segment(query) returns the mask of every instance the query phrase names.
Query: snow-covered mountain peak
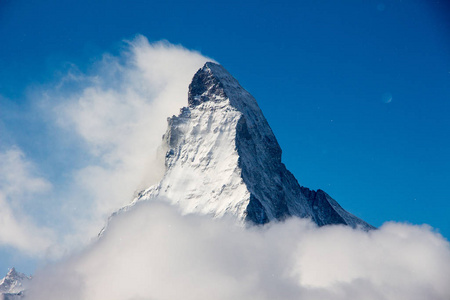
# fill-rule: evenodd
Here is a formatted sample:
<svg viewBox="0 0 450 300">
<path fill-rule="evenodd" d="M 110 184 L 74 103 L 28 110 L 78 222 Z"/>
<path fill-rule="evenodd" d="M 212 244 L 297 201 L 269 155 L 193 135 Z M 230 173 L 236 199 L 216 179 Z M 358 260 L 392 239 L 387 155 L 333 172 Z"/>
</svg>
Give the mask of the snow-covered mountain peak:
<svg viewBox="0 0 450 300">
<path fill-rule="evenodd" d="M 5 277 L 1 280 L 0 281 L 0 295 L 3 294 L 14 294 L 22 292 L 27 286 L 28 285 L 31 278 L 24 274 L 16 271 L 14 267 L 8 271 L 8 272 Z"/>
<path fill-rule="evenodd" d="M 256 101 L 225 68 L 217 64 L 208 62 L 195 74 L 189 87 L 188 106 L 181 109 L 180 115 L 168 118 L 168 128 L 163 138 L 163 147 L 166 151 L 166 173 L 160 183 L 142 192 L 133 202 L 162 198 L 180 206 L 185 213 L 197 212 L 219 217 L 229 213 L 239 219 L 261 224 L 274 220 L 280 220 L 292 216 L 310 218 L 319 225 L 334 224 L 345 224 L 355 227 L 360 226 L 366 229 L 373 227 L 342 209 L 337 202 L 320 189 L 316 192 L 300 186 L 294 176 L 289 172 L 281 161 L 281 149 L 272 131 Z"/>
<path fill-rule="evenodd" d="M 189 106 L 193 107 L 207 101 L 213 101 L 218 102 L 226 100 L 229 100 L 231 105 L 240 111 L 245 106 L 258 110 L 259 108 L 256 101 L 239 83 L 223 66 L 212 62 L 207 62 L 194 76 L 190 85 L 189 84 L 188 102 Z M 245 98 L 241 96 L 245 94 Z"/>
</svg>

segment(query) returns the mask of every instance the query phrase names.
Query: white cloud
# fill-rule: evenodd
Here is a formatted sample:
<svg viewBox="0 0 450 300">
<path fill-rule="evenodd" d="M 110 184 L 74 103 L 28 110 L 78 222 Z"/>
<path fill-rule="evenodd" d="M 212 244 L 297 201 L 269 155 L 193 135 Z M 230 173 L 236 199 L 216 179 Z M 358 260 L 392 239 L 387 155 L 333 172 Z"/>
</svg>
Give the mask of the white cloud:
<svg viewBox="0 0 450 300">
<path fill-rule="evenodd" d="M 39 193 L 49 191 L 51 188 L 51 184 L 46 180 L 38 175 L 32 163 L 26 159 L 24 154 L 18 147 L 13 147 L 1 153 L 0 154 L 0 168 L 2 171 L 0 174 L 0 188 L 6 195 L 28 196 L 32 193 Z"/>
<path fill-rule="evenodd" d="M 179 109 L 187 104 L 188 86 L 195 72 L 209 59 L 196 52 L 165 42 L 149 43 L 145 37 L 139 36 L 128 43 L 126 49 L 118 56 L 105 54 L 102 60 L 94 65 L 89 73 L 83 74 L 74 68 L 55 85 L 44 91 L 45 98 L 43 110 L 49 112 L 46 117 L 54 120 L 56 125 L 63 128 L 62 135 L 64 139 L 70 136 L 76 147 L 86 152 L 85 162 L 76 167 L 74 162 L 69 180 L 65 181 L 64 193 L 58 195 L 63 201 L 62 214 L 71 218 L 73 231 L 65 237 L 69 245 L 88 241 L 97 234 L 110 214 L 131 201 L 134 193 L 149 186 L 160 178 L 164 170 L 163 157 L 158 156 L 158 148 L 167 125 L 166 118 L 178 113 Z"/>
<path fill-rule="evenodd" d="M 450 299 L 450 289 L 446 281 L 450 275 L 450 247 L 448 242 L 425 226 L 388 223 L 378 230 L 367 233 L 340 226 L 330 226 L 318 228 L 306 220 L 291 219 L 284 223 L 273 224 L 263 227 L 245 228 L 238 226 L 233 219 L 214 220 L 206 216 L 191 215 L 183 216 L 173 207 L 159 203 L 140 203 L 131 210 L 114 218 L 103 237 L 86 250 L 68 260 L 37 273 L 34 281 L 35 287 L 30 290 L 29 299 L 122 299 L 299 299 L 393 299 L 397 300 L 432 299 Z"/>
<path fill-rule="evenodd" d="M 42 256 L 50 247 L 54 241 L 53 233 L 50 229 L 36 225 L 33 219 L 23 208 L 33 201 L 35 196 L 48 192 L 51 188 L 51 184 L 37 174 L 34 165 L 26 159 L 24 153 L 19 149 L 15 147 L 0 153 L 0 205 L 1 209 L 0 218 L 0 245 L 10 247 L 32 256 Z"/>
</svg>

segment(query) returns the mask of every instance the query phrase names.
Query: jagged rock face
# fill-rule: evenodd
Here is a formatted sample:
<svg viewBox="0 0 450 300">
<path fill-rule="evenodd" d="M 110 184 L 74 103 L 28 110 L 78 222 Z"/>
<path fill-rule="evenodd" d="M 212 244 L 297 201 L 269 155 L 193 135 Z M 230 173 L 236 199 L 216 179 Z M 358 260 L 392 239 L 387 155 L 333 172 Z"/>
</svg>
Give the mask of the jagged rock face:
<svg viewBox="0 0 450 300">
<path fill-rule="evenodd" d="M 151 187 L 140 194 L 133 202 L 161 197 L 179 205 L 185 213 L 198 212 L 218 217 L 228 214 L 236 215 L 240 220 L 261 224 L 274 220 L 282 220 L 291 216 L 310 218 L 320 226 L 330 224 L 342 224 L 369 229 L 373 227 L 342 209 L 337 202 L 320 189 L 316 192 L 300 186 L 294 176 L 289 172 L 281 161 L 281 149 L 270 127 L 253 97 L 220 65 L 213 63 L 207 63 L 195 75 L 189 87 L 188 102 L 189 106 L 182 108 L 180 114 L 168 119 L 168 129 L 163 138 L 163 145 L 166 151 L 166 174 L 158 185 Z"/>
</svg>

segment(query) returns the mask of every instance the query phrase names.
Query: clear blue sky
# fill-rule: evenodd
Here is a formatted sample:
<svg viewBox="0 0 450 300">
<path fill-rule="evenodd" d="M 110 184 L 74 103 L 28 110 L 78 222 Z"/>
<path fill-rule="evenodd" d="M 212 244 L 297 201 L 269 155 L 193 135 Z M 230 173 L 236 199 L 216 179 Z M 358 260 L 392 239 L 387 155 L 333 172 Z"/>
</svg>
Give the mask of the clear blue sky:
<svg viewBox="0 0 450 300">
<path fill-rule="evenodd" d="M 40 142 L 33 138 L 42 128 L 33 123 L 35 116 L 12 116 L 8 113 L 27 106 L 27 93 L 31 87 L 51 81 L 71 63 L 86 69 L 105 52 L 118 53 L 122 46 L 121 41 L 142 34 L 152 41 L 165 39 L 213 58 L 225 66 L 258 101 L 283 149 L 283 160 L 302 185 L 315 189 L 323 189 L 350 211 L 377 227 L 389 220 L 431 224 L 449 239 L 450 232 L 450 7 L 443 1 L 169 1 L 6 0 L 0 2 L 0 99 L 0 119 L 5 129 L 0 144 L 18 144 L 30 158 L 38 162 L 48 160 Z"/>
</svg>

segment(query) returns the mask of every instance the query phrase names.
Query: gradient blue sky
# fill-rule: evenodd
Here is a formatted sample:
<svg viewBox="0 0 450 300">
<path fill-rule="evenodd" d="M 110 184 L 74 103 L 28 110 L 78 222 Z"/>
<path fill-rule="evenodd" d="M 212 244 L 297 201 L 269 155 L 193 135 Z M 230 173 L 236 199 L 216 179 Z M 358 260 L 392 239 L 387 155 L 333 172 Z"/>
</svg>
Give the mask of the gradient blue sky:
<svg viewBox="0 0 450 300">
<path fill-rule="evenodd" d="M 0 148 L 13 144 L 18 145 L 40 168 L 44 175 L 54 176 L 59 170 L 49 167 L 50 146 L 38 139 L 46 124 L 30 113 L 28 92 L 34 87 L 51 82 L 73 64 L 85 71 L 106 52 L 117 53 L 124 47 L 122 41 L 141 33 L 151 41 L 165 40 L 200 52 L 223 64 L 257 100 L 283 149 L 283 160 L 302 185 L 315 189 L 323 189 L 348 210 L 376 226 L 390 220 L 432 225 L 446 237 L 450 237 L 450 22 L 449 6 L 442 1 L 129 1 L 5 0 L 0 3 Z"/>
</svg>

